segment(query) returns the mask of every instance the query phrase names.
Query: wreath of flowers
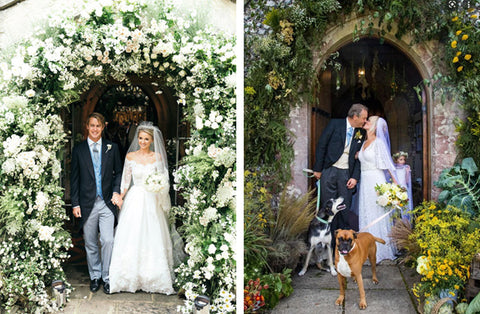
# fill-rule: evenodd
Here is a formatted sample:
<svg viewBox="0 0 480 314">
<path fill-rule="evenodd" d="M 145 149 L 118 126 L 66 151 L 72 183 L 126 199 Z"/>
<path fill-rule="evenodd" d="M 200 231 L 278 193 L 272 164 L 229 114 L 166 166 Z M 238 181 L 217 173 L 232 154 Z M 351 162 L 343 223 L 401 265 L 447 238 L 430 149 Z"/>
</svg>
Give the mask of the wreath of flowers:
<svg viewBox="0 0 480 314">
<path fill-rule="evenodd" d="M 157 0 L 142 3 L 125 0 L 89 1 L 70 13 L 50 18 L 47 25 L 33 36 L 18 44 L 8 59 L 0 61 L 0 233 L 0 299 L 8 309 L 17 304 L 28 312 L 45 312 L 57 310 L 57 306 L 48 291 L 51 282 L 57 279 L 66 280 L 61 264 L 68 258 L 66 251 L 72 245 L 69 233 L 63 229 L 63 222 L 68 219 L 65 213 L 61 183 L 61 163 L 66 137 L 60 112 L 94 84 L 102 84 L 112 79 L 129 84 L 129 75 L 153 78 L 152 85 L 167 87 L 175 91 L 178 102 L 191 126 L 187 154 L 175 175 L 175 187 L 185 199 L 185 204 L 172 210 L 184 222 L 181 231 L 186 243 L 187 260 L 176 269 L 176 286 L 184 290 L 187 300 L 182 308 L 183 312 L 191 312 L 195 296 L 205 293 L 212 299 L 212 312 L 234 312 L 235 261 L 233 248 L 236 236 L 234 231 L 235 167 L 235 91 L 234 38 L 216 31 L 201 23 L 193 11 L 187 16 L 176 12 L 172 4 Z"/>
</svg>

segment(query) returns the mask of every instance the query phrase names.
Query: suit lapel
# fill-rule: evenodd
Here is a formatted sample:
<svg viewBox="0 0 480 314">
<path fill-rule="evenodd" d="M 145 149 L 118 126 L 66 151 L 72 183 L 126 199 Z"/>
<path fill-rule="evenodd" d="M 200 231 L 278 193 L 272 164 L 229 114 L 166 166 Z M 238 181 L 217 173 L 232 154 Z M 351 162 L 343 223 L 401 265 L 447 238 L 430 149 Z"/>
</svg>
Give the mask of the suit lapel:
<svg viewBox="0 0 480 314">
<path fill-rule="evenodd" d="M 102 139 L 102 143 L 101 160 L 101 174 L 102 178 L 103 178 L 105 171 L 105 163 L 107 156 L 106 149 L 107 151 L 107 144 L 105 139 Z"/>
<path fill-rule="evenodd" d="M 343 129 L 342 130 L 342 143 L 344 148 L 345 148 L 346 134 L 347 131 L 346 130 L 347 126 L 346 119 L 343 119 L 341 124 Z"/>
<path fill-rule="evenodd" d="M 92 176 L 94 179 L 95 177 L 93 163 L 90 151 L 89 146 L 87 141 L 84 141 L 83 149 L 82 154 L 84 156 L 88 171 Z"/>
</svg>

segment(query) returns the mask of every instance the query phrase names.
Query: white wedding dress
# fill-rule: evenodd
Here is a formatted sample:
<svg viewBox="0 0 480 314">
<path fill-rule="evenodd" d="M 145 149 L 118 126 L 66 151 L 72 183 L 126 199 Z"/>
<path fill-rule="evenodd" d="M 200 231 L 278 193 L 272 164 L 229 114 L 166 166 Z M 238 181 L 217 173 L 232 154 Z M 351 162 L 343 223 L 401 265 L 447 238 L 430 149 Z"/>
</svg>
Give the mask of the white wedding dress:
<svg viewBox="0 0 480 314">
<path fill-rule="evenodd" d="M 375 185 L 385 183 L 386 181 L 384 170 L 376 167 L 378 163 L 375 159 L 380 157 L 376 152 L 377 149 L 382 149 L 382 147 L 376 147 L 376 145 L 382 145 L 382 141 L 374 140 L 365 150 L 361 149 L 358 156 L 361 166 L 361 174 L 359 188 L 359 230 L 361 230 L 377 218 L 386 213 L 385 209 L 376 203 L 378 196 L 375 190 Z M 395 250 L 390 240 L 389 235 L 391 229 L 392 223 L 389 215 L 376 223 L 363 232 L 368 232 L 386 241 L 386 244 L 376 243 L 377 247 L 377 263 L 385 259 L 394 260 L 395 256 L 394 254 Z"/>
<path fill-rule="evenodd" d="M 173 279 L 173 266 L 172 247 L 167 216 L 170 205 L 169 193 L 153 193 L 146 190 L 144 184 L 146 177 L 162 168 L 152 164 L 142 164 L 126 159 L 122 181 L 122 189 L 130 187 L 125 197 L 123 205 L 119 215 L 119 220 L 116 230 L 110 269 L 110 293 L 121 291 L 134 292 L 140 290 L 157 293 L 170 294 L 176 293 L 172 287 Z M 129 185 L 133 179 L 133 185 Z"/>
</svg>

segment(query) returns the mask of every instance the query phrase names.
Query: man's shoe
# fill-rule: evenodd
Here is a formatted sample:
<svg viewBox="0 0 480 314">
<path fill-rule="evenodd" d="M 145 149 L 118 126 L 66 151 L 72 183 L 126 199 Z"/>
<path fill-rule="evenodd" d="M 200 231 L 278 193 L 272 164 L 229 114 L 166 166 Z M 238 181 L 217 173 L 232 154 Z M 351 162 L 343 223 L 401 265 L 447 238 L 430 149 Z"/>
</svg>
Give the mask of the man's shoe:
<svg viewBox="0 0 480 314">
<path fill-rule="evenodd" d="M 109 294 L 110 294 L 110 288 L 109 283 L 104 283 L 103 287 L 104 293 Z"/>
<path fill-rule="evenodd" d="M 93 279 L 92 281 L 91 279 L 90 286 L 90 291 L 93 292 L 97 292 L 99 290 L 101 282 L 101 279 Z"/>
</svg>

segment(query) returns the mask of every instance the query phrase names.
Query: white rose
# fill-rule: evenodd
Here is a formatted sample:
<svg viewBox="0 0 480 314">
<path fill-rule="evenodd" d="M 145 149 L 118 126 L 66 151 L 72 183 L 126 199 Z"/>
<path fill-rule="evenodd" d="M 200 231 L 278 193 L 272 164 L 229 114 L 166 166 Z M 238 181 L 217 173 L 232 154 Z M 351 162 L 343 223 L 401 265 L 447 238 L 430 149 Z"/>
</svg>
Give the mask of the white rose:
<svg viewBox="0 0 480 314">
<path fill-rule="evenodd" d="M 13 158 L 8 158 L 2 165 L 2 171 L 7 174 L 10 174 L 15 171 L 16 162 L 15 161 Z"/>
<path fill-rule="evenodd" d="M 388 197 L 387 197 L 384 195 L 380 195 L 377 199 L 377 204 L 383 207 L 387 206 L 388 202 Z"/>
<path fill-rule="evenodd" d="M 31 89 L 30 89 L 25 92 L 26 96 L 30 98 L 34 96 L 35 96 L 35 91 Z"/>
<path fill-rule="evenodd" d="M 216 246 L 214 244 L 210 244 L 210 246 L 208 248 L 208 253 L 212 255 L 216 252 Z"/>
<path fill-rule="evenodd" d="M 54 237 L 52 235 L 55 229 L 52 227 L 45 226 L 41 226 L 38 231 L 39 233 L 39 239 L 42 241 L 53 241 L 54 239 Z"/>
<path fill-rule="evenodd" d="M 405 192 L 401 192 L 398 194 L 398 198 L 401 200 L 407 200 L 408 198 L 408 194 Z"/>
</svg>

